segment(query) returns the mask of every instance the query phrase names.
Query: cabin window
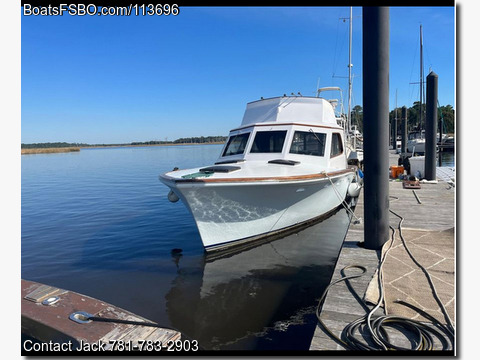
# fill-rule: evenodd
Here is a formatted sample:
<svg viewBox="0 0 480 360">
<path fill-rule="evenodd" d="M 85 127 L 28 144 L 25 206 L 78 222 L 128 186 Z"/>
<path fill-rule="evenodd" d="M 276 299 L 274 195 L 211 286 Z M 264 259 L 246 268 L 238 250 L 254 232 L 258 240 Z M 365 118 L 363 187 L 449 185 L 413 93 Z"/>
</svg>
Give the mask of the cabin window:
<svg viewBox="0 0 480 360">
<path fill-rule="evenodd" d="M 227 145 L 224 151 L 222 156 L 228 156 L 232 155 L 243 154 L 245 150 L 249 137 L 250 133 L 244 133 L 242 134 L 234 135 L 229 138 Z"/>
<path fill-rule="evenodd" d="M 333 157 L 343 153 L 343 148 L 342 139 L 340 133 L 333 133 L 332 136 L 331 155 L 331 157 Z"/>
<path fill-rule="evenodd" d="M 281 153 L 283 148 L 284 143 L 287 131 L 265 131 L 257 132 L 253 143 L 250 152 L 253 153 Z"/>
<path fill-rule="evenodd" d="M 290 153 L 295 154 L 309 155 L 318 156 L 324 156 L 326 139 L 326 134 L 324 133 L 305 132 L 301 131 L 295 131 L 290 149 Z"/>
</svg>

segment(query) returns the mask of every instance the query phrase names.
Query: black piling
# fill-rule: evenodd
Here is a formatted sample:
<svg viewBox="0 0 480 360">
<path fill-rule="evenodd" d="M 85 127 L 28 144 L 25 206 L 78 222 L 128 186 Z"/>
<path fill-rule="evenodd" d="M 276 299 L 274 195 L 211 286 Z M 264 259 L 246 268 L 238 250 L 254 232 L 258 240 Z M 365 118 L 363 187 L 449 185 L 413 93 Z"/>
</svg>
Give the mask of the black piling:
<svg viewBox="0 0 480 360">
<path fill-rule="evenodd" d="M 436 180 L 436 155 L 437 133 L 437 109 L 438 87 L 438 75 L 432 71 L 427 77 L 427 88 L 426 111 L 425 136 L 426 136 L 425 145 L 425 172 L 424 176 L 426 180 Z"/>
<path fill-rule="evenodd" d="M 364 230 L 365 248 L 377 250 L 389 239 L 389 162 L 388 158 L 389 140 L 389 7 L 363 7 L 363 101 L 364 123 L 364 172 L 365 176 L 364 193 L 365 200 L 364 205 Z"/>
</svg>

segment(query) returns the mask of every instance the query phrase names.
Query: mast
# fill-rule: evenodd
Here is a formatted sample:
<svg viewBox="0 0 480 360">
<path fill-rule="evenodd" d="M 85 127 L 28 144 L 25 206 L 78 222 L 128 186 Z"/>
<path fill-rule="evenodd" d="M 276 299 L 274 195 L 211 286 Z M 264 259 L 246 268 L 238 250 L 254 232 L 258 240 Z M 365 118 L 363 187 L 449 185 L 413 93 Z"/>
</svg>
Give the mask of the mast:
<svg viewBox="0 0 480 360">
<path fill-rule="evenodd" d="M 398 92 L 398 88 L 396 89 L 395 104 L 395 121 L 397 121 L 397 106 Z"/>
<path fill-rule="evenodd" d="M 397 145 L 397 112 L 398 104 L 397 106 L 398 92 L 398 88 L 396 89 L 395 100 L 395 110 L 394 115 L 395 119 L 394 120 L 394 124 L 393 129 L 394 127 L 393 136 L 393 149 L 395 149 L 396 151 Z"/>
<path fill-rule="evenodd" d="M 420 137 L 421 139 L 422 129 L 423 108 L 423 74 L 424 76 L 423 69 L 423 38 L 422 25 L 420 25 L 420 110 L 419 123 Z"/>
<path fill-rule="evenodd" d="M 349 28 L 349 62 L 348 66 L 349 70 L 348 87 L 348 110 L 347 117 L 348 131 L 352 130 L 351 129 L 351 109 L 352 87 L 352 54 L 352 7 L 350 7 Z"/>
</svg>

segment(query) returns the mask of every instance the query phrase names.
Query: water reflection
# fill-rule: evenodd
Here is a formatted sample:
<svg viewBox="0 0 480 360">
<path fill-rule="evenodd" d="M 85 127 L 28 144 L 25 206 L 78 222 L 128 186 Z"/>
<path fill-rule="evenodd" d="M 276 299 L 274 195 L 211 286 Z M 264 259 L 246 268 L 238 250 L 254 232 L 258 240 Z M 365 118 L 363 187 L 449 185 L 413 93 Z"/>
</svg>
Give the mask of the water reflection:
<svg viewBox="0 0 480 360">
<path fill-rule="evenodd" d="M 437 160 L 437 166 L 443 166 L 454 167 L 455 165 L 455 153 L 453 152 L 441 152 L 440 154 L 439 152 L 439 157 Z"/>
<path fill-rule="evenodd" d="M 269 339 L 275 341 L 274 333 L 284 333 L 290 331 L 289 341 L 276 344 L 277 349 L 297 349 L 309 343 L 316 322 L 307 323 L 306 316 L 312 314 L 318 298 L 330 280 L 335 263 L 349 224 L 349 215 L 343 209 L 327 219 L 299 232 L 226 257 L 214 258 L 205 257 L 201 272 L 195 264 L 178 262 L 177 275 L 170 290 L 166 295 L 166 309 L 171 324 L 199 342 L 205 349 L 253 349 L 266 348 L 264 342 Z M 295 332 L 302 335 L 303 339 L 295 339 Z M 303 326 L 301 331 L 295 330 L 298 324 Z"/>
<path fill-rule="evenodd" d="M 171 204 L 166 197 L 168 189 L 158 181 L 158 174 L 171 170 L 174 165 L 184 168 L 212 164 L 222 146 L 193 146 L 102 149 L 88 149 L 72 156 L 68 154 L 41 155 L 22 158 L 22 278 L 78 292 L 115 305 L 163 325 L 176 327 L 192 338 L 197 338 L 205 348 L 226 349 L 280 349 L 290 346 L 307 350 L 315 326 L 314 309 L 318 298 L 329 280 L 348 225 L 348 215 L 342 210 L 323 222 L 292 235 L 237 254 L 224 254 L 220 257 L 205 257 L 200 237 L 193 218 L 182 204 Z M 183 248 L 182 253 L 170 253 L 175 248 Z"/>
</svg>

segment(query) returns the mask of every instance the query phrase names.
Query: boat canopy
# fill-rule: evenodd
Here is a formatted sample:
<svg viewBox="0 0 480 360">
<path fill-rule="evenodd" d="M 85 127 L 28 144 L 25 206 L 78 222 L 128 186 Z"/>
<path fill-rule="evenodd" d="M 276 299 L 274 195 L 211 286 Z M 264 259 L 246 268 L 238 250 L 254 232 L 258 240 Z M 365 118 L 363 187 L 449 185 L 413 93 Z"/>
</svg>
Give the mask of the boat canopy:
<svg viewBox="0 0 480 360">
<path fill-rule="evenodd" d="M 289 123 L 313 125 L 322 125 L 334 127 L 338 127 L 332 105 L 326 100 L 322 98 L 310 97 L 293 96 L 291 97 L 278 97 L 266 99 L 248 103 L 242 122 L 241 127 L 262 123 Z"/>
</svg>

